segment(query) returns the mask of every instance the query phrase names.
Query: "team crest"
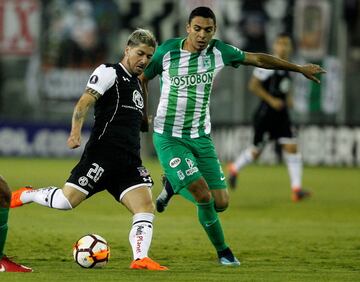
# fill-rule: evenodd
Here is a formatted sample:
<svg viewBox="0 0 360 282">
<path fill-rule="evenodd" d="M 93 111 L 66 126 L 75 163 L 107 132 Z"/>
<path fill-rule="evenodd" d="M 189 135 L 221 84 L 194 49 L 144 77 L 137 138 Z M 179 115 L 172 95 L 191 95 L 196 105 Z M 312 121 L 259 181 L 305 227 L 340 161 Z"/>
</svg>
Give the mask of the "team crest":
<svg viewBox="0 0 360 282">
<path fill-rule="evenodd" d="M 144 167 L 137 167 L 138 172 L 139 170 L 139 174 L 142 178 L 143 177 L 149 176 L 149 171 Z"/>
<path fill-rule="evenodd" d="M 142 109 L 144 106 L 143 98 L 141 94 L 138 90 L 134 90 L 133 95 L 133 101 L 135 104 L 137 108 Z"/>
<path fill-rule="evenodd" d="M 203 67 L 207 69 L 210 68 L 211 64 L 210 56 L 206 55 L 202 57 L 202 61 Z"/>
</svg>

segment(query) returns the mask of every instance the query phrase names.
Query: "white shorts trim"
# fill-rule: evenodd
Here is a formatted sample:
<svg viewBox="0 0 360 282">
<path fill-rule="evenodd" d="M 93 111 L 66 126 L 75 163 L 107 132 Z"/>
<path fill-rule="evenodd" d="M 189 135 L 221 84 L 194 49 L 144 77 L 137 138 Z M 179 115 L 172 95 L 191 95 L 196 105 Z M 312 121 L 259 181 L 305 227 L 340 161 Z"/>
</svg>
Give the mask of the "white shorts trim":
<svg viewBox="0 0 360 282">
<path fill-rule="evenodd" d="M 77 185 L 73 183 L 67 182 L 64 184 L 72 187 L 78 190 L 86 195 L 90 194 L 89 193 L 88 191 Z"/>
<path fill-rule="evenodd" d="M 152 186 L 152 184 L 148 183 L 140 183 L 142 184 L 137 184 L 126 189 L 120 194 L 119 200 L 121 203 L 122 198 L 124 197 L 126 193 L 137 188 L 141 187 L 146 186 L 150 189 Z"/>
<path fill-rule="evenodd" d="M 282 137 L 278 139 L 279 144 L 297 144 L 297 139 L 295 138 Z"/>
</svg>

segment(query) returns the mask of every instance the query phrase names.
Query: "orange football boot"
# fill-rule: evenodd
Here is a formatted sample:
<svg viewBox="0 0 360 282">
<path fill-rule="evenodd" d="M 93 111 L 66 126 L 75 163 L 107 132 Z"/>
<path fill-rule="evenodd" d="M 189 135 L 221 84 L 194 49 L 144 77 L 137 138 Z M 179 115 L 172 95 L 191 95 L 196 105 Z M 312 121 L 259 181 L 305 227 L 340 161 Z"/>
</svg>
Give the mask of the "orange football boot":
<svg viewBox="0 0 360 282">
<path fill-rule="evenodd" d="M 294 202 L 298 202 L 305 199 L 305 198 L 309 198 L 311 195 L 312 194 L 308 191 L 300 189 L 297 189 L 292 191 L 292 201 Z"/>
<path fill-rule="evenodd" d="M 30 186 L 25 186 L 27 187 L 24 187 L 12 192 L 11 199 L 10 208 L 14 208 L 22 206 L 24 203 L 21 201 L 20 197 L 22 193 L 26 191 L 33 190 Z"/>
<path fill-rule="evenodd" d="M 168 270 L 168 268 L 164 266 L 162 266 L 158 263 L 154 261 L 148 257 L 143 257 L 145 258 L 135 260 L 130 264 L 130 268 L 133 269 L 145 269 L 150 270 L 161 271 Z"/>
</svg>

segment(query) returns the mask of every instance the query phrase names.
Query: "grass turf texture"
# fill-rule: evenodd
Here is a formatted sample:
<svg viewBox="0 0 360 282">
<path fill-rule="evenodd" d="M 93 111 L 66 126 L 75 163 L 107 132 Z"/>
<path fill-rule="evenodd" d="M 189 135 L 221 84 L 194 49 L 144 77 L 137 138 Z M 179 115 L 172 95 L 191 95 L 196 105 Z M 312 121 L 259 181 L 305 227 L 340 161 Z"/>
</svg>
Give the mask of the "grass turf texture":
<svg viewBox="0 0 360 282">
<path fill-rule="evenodd" d="M 33 204 L 11 210 L 10 214 L 8 239 L 5 252 L 10 256 L 15 256 L 15 260 L 33 268 L 34 272 L 29 274 L 9 273 L 0 273 L 0 281 L 207 281 L 360 281 L 360 243 L 359 239 L 360 223 L 360 169 L 340 168 L 305 168 L 304 181 L 314 194 L 310 200 L 298 203 L 291 203 L 286 168 L 282 166 L 250 166 L 241 173 L 236 191 L 230 191 L 230 208 L 220 215 L 228 242 L 242 263 L 238 268 L 218 266 L 215 252 L 197 221 L 195 208 L 177 195 L 163 214 L 157 214 L 150 256 L 171 270 L 166 272 L 137 271 L 128 269 L 132 257 L 128 237 L 131 220 L 131 214 L 104 191 L 88 200 L 72 211 L 58 211 Z M 38 187 L 53 185 L 62 186 L 77 160 L 19 159 L 1 158 L 0 163 L 0 174 L 6 178 L 13 189 L 29 184 Z M 77 239 L 86 233 L 97 233 L 107 239 L 111 248 L 111 258 L 105 269 L 82 269 L 72 260 L 72 246 Z M 156 183 L 153 190 L 155 198 L 160 191 L 160 180 L 161 170 L 157 161 L 146 161 L 145 165 L 149 168 Z"/>
</svg>

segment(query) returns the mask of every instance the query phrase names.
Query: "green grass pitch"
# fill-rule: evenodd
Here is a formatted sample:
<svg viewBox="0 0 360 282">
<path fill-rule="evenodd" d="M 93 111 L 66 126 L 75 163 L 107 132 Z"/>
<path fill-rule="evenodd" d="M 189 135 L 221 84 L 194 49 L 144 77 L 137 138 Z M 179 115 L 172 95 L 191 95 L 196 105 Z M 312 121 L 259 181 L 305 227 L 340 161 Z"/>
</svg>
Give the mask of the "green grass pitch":
<svg viewBox="0 0 360 282">
<path fill-rule="evenodd" d="M 0 281 L 206 281 L 360 281 L 360 173 L 358 168 L 324 168 L 306 167 L 304 171 L 304 183 L 313 193 L 313 198 L 299 203 L 291 203 L 287 172 L 284 166 L 253 166 L 247 168 L 242 172 L 236 191 L 230 191 L 230 208 L 220 215 L 227 241 L 242 263 L 239 268 L 218 266 L 215 252 L 197 220 L 195 207 L 178 196 L 174 198 L 166 211 L 156 215 L 153 239 L 150 256 L 171 269 L 166 272 L 136 271 L 128 269 L 132 257 L 128 237 L 131 220 L 130 213 L 105 192 L 101 193 L 86 201 L 72 211 L 56 211 L 34 204 L 11 210 L 6 253 L 20 262 L 33 268 L 34 273 L 0 273 Z M 28 184 L 38 187 L 51 185 L 62 186 L 77 160 L 25 159 L 0 158 L 0 174 L 6 178 L 13 189 Z M 105 269 L 83 269 L 74 263 L 72 257 L 72 246 L 77 239 L 86 233 L 98 233 L 107 239 L 111 247 L 111 258 Z M 153 189 L 154 197 L 159 194 L 161 170 L 157 161 L 148 160 L 144 164 L 149 168 L 156 183 Z"/>
</svg>

